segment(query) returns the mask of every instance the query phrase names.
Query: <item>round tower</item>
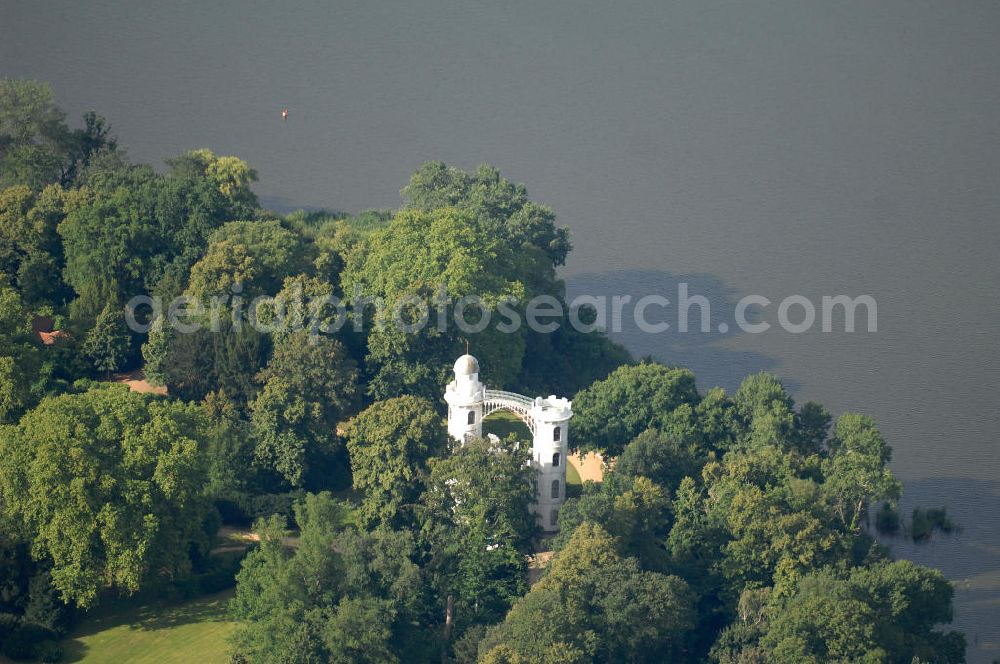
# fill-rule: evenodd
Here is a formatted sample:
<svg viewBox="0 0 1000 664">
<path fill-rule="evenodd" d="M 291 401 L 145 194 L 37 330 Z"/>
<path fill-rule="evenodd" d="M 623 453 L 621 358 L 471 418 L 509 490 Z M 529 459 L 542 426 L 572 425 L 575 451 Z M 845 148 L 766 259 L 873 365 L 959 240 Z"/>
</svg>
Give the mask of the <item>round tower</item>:
<svg viewBox="0 0 1000 664">
<path fill-rule="evenodd" d="M 537 471 L 536 479 L 537 483 L 536 500 L 533 509 L 543 530 L 549 533 L 557 529 L 558 511 L 566 498 L 566 469 L 568 461 L 569 421 L 572 416 L 572 402 L 565 398 L 558 398 L 553 395 L 545 399 L 537 397 L 529 413 L 535 424 L 533 440 L 533 463 Z"/>
<path fill-rule="evenodd" d="M 448 430 L 450 435 L 458 441 L 463 441 L 469 436 L 482 437 L 484 386 L 479 380 L 479 362 L 471 355 L 467 354 L 458 358 L 454 366 L 455 377 L 446 388 L 445 399 L 448 404 Z"/>
</svg>

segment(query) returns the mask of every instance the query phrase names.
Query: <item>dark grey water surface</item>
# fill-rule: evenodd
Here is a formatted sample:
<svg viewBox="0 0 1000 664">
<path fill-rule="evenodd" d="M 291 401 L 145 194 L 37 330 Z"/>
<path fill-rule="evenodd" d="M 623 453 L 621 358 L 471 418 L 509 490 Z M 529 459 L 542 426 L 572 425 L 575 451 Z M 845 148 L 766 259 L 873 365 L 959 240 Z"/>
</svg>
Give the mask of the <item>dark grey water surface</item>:
<svg viewBox="0 0 1000 664">
<path fill-rule="evenodd" d="M 836 412 L 854 408 L 874 415 L 895 449 L 894 469 L 907 483 L 909 503 L 946 504 L 966 530 L 923 547 L 898 545 L 900 553 L 941 568 L 958 583 L 956 625 L 968 632 L 971 662 L 1000 657 L 1000 460 L 997 453 L 1000 314 L 997 307 L 1000 189 L 1000 4 L 984 0 L 707 2 L 298 2 L 1 2 L 0 7 L 0 75 L 46 79 L 72 114 L 93 108 L 108 116 L 134 159 L 153 162 L 196 146 L 243 157 L 260 170 L 259 194 L 274 207 L 325 206 L 352 211 L 398 205 L 398 190 L 419 163 L 436 158 L 467 168 L 488 160 L 551 206 L 574 231 L 575 251 L 563 273 L 575 292 L 664 293 L 673 300 L 678 279 L 713 299 L 714 317 L 745 294 L 760 293 L 777 302 L 788 295 L 871 294 L 878 300 L 878 333 L 623 335 L 631 350 L 695 368 L 703 385 L 734 387 L 746 373 L 768 368 L 786 379 L 798 400 L 815 399 Z"/>
</svg>

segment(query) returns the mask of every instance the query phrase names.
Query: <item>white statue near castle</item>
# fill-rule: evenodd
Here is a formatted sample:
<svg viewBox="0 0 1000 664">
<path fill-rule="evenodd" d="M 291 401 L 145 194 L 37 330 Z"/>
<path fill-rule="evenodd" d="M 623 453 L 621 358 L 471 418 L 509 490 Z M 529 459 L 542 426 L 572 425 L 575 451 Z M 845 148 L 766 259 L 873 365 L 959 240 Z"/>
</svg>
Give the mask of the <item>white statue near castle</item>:
<svg viewBox="0 0 1000 664">
<path fill-rule="evenodd" d="M 545 532 L 556 531 L 558 511 L 565 499 L 566 489 L 566 465 L 568 461 L 568 423 L 572 415 L 572 401 L 554 396 L 530 398 L 510 392 L 487 389 L 479 379 L 479 364 L 475 357 L 468 354 L 459 357 L 454 366 L 455 379 L 447 385 L 445 396 L 448 406 L 448 432 L 454 439 L 462 441 L 471 436 L 482 437 L 482 422 L 485 417 L 498 410 L 510 411 L 527 425 L 533 436 L 531 465 L 536 469 L 535 502 L 532 508 Z"/>
</svg>

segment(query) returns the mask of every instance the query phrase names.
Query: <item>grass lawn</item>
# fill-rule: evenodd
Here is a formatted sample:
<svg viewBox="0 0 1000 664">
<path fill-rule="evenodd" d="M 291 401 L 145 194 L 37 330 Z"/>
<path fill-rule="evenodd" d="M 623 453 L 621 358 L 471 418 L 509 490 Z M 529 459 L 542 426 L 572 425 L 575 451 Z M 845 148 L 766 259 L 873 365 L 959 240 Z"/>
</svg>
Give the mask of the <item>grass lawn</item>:
<svg viewBox="0 0 1000 664">
<path fill-rule="evenodd" d="M 583 491 L 582 480 L 579 473 L 573 463 L 566 462 L 566 498 L 576 498 L 581 496 Z"/>
<path fill-rule="evenodd" d="M 517 435 L 518 439 L 531 442 L 533 437 L 526 424 L 525 424 L 512 413 L 508 411 L 501 410 L 493 413 L 486 417 L 483 421 L 483 436 L 492 433 L 503 439 L 512 433 Z"/>
<path fill-rule="evenodd" d="M 205 596 L 179 604 L 157 603 L 116 602 L 105 607 L 99 607 L 83 619 L 81 623 L 62 644 L 65 651 L 63 662 L 151 664 L 191 663 L 208 664 L 225 664 L 229 662 L 227 638 L 237 625 L 226 615 L 226 604 L 234 590 L 228 590 L 221 593 Z"/>
</svg>

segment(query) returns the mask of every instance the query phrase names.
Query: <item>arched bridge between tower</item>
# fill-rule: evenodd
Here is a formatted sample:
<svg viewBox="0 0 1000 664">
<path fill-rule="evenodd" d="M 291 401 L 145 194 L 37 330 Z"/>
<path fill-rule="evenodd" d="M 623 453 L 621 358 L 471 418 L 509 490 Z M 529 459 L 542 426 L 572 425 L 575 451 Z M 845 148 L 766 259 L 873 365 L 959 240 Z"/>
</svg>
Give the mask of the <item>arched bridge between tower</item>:
<svg viewBox="0 0 1000 664">
<path fill-rule="evenodd" d="M 535 419 L 531 416 L 531 411 L 535 403 L 533 399 L 522 395 L 506 391 L 486 389 L 484 392 L 483 413 L 484 418 L 489 415 L 500 410 L 505 410 L 512 413 L 527 425 L 533 436 L 536 431 Z"/>
</svg>

